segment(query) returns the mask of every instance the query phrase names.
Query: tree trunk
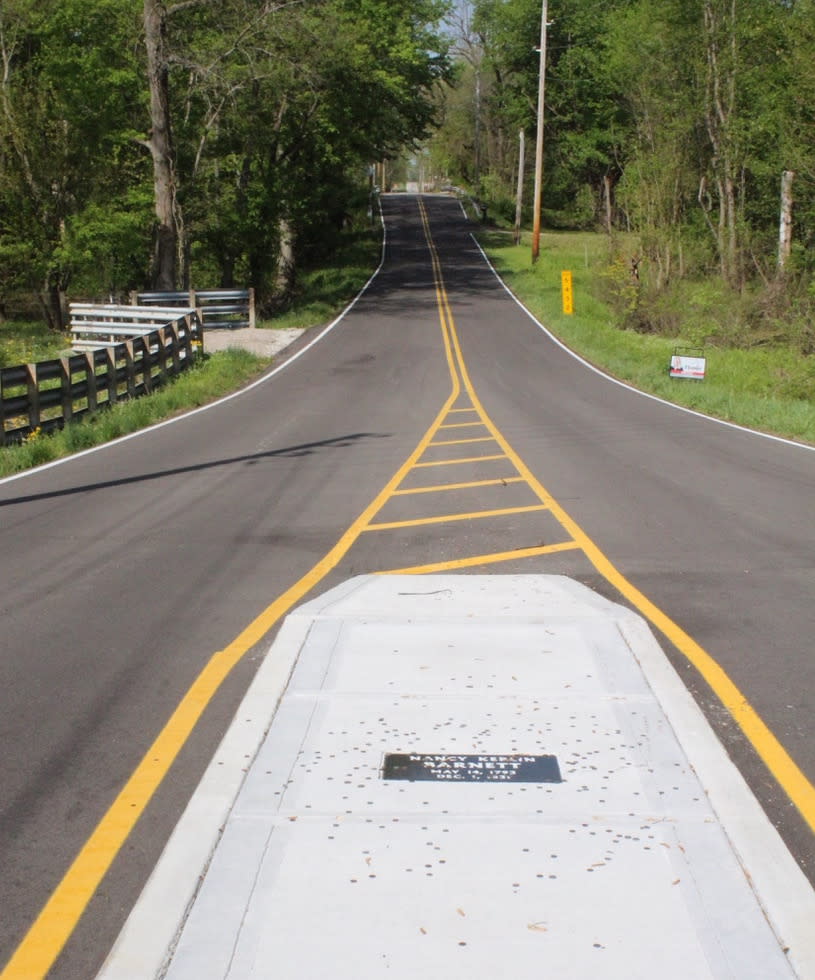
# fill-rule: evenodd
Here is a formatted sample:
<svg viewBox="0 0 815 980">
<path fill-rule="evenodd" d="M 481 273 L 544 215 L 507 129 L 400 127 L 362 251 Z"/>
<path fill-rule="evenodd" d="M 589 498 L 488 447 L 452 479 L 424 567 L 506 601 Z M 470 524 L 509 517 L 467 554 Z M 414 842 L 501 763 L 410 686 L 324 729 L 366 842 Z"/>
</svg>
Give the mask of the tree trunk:
<svg viewBox="0 0 815 980">
<path fill-rule="evenodd" d="M 736 0 L 705 0 L 703 11 L 707 70 L 706 75 L 706 103 L 705 108 L 706 126 L 712 154 L 711 166 L 718 197 L 719 221 L 716 236 L 722 278 L 732 285 L 741 285 L 741 269 L 737 198 L 735 128 L 737 62 L 736 24 Z"/>
<path fill-rule="evenodd" d="M 481 167 L 481 77 L 480 65 L 475 65 L 475 103 L 474 110 L 475 114 L 474 123 L 474 181 L 476 193 L 480 193 L 479 187 Z"/>
<path fill-rule="evenodd" d="M 525 163 L 525 133 L 522 128 L 519 132 L 519 157 L 516 192 L 516 205 L 514 229 L 514 241 L 516 245 L 520 244 L 521 234 L 523 194 Z"/>
<path fill-rule="evenodd" d="M 157 225 L 152 274 L 152 287 L 158 290 L 173 290 L 176 286 L 178 237 L 175 209 L 175 187 L 171 122 L 169 102 L 169 74 L 166 39 L 166 9 L 161 0 L 144 0 L 144 23 L 148 81 L 150 97 L 150 134 L 146 144 L 152 156 L 154 176 L 154 200 Z"/>
<path fill-rule="evenodd" d="M 40 306 L 49 328 L 52 332 L 62 332 L 66 330 L 68 321 L 67 300 L 65 292 L 61 287 L 57 277 L 54 273 L 50 273 L 47 277 L 42 290 L 38 295 Z"/>
<path fill-rule="evenodd" d="M 276 293 L 277 302 L 282 305 L 289 299 L 294 287 L 296 266 L 295 262 L 294 241 L 295 237 L 294 230 L 289 220 L 284 217 L 279 220 L 279 246 L 277 264 Z"/>
<path fill-rule="evenodd" d="M 603 180 L 603 193 L 605 216 L 606 233 L 610 236 L 612 233 L 612 183 L 610 175 L 604 175 Z"/>
<path fill-rule="evenodd" d="M 785 170 L 782 175 L 781 186 L 781 205 L 777 270 L 779 277 L 784 275 L 791 252 L 793 222 L 792 218 L 793 198 L 792 188 L 795 175 L 793 171 Z"/>
</svg>

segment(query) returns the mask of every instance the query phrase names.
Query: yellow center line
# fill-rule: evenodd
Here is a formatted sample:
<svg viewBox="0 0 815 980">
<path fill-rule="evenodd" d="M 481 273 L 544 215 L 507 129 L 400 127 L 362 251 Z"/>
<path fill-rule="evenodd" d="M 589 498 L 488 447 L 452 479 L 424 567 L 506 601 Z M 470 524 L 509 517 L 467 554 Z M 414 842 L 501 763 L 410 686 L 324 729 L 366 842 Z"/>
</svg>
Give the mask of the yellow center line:
<svg viewBox="0 0 815 980">
<path fill-rule="evenodd" d="M 374 523 L 368 524 L 362 531 L 377 531 L 469 520 L 539 511 L 548 509 L 547 505 L 538 504 L 519 507 L 488 510 L 466 513 L 460 513 L 392 522 Z"/>
<path fill-rule="evenodd" d="M 0 974 L 0 980 L 43 980 L 76 927 L 89 902 L 210 702 L 231 670 L 254 645 L 263 639 L 279 620 L 337 565 L 423 454 L 460 394 L 461 388 L 449 336 L 442 317 L 443 343 L 451 379 L 451 394 L 414 450 L 385 486 L 322 559 L 247 626 L 225 649 L 212 655 L 120 792 L 75 858 Z M 439 280 L 436 276 L 435 293 L 440 310 L 443 302 Z"/>
<path fill-rule="evenodd" d="M 423 493 L 439 492 L 489 486 L 506 485 L 513 483 L 521 483 L 525 482 L 522 476 L 510 476 L 505 478 L 489 479 L 458 483 L 435 485 L 401 489 L 394 491 L 393 496 L 402 496 Z"/>
<path fill-rule="evenodd" d="M 466 368 L 437 257 L 433 267 L 439 279 L 437 292 L 441 319 L 447 324 L 455 357 L 457 372 L 470 399 L 496 440 L 542 502 L 581 548 L 598 572 L 673 644 L 699 672 L 719 699 L 811 829 L 815 832 L 815 788 L 732 679 L 707 651 L 628 580 L 541 484 L 491 421 L 476 394 Z M 425 218 L 425 232 L 433 252 L 429 226 Z"/>
<path fill-rule="evenodd" d="M 509 459 L 539 498 L 542 506 L 431 519 L 426 524 L 548 508 L 574 540 L 560 544 L 413 567 L 405 570 L 417 573 L 521 558 L 578 548 L 584 552 L 596 569 L 694 664 L 728 710 L 809 825 L 815 830 L 815 790 L 731 679 L 703 648 L 642 594 L 619 571 L 543 487 L 494 426 L 476 396 L 463 359 L 424 205 L 420 198 L 419 204 L 434 272 L 435 292 L 452 388 L 448 399 L 410 456 L 325 556 L 260 614 L 226 648 L 213 654 L 70 866 L 1 973 L 0 980 L 42 980 L 50 970 L 111 865 L 223 681 L 246 653 L 266 636 L 279 620 L 337 565 L 365 530 L 414 525 L 418 522 L 384 525 L 371 524 L 412 468 Z M 476 412 L 504 451 L 500 454 L 465 459 L 419 462 L 447 416 L 453 412 Z M 474 408 L 454 408 L 463 386 Z"/>
<path fill-rule="evenodd" d="M 483 442 L 490 441 L 494 441 L 494 436 L 485 436 L 483 437 L 476 437 L 464 439 L 450 440 L 444 440 L 434 441 L 429 444 L 430 447 L 449 446 Z"/>
</svg>

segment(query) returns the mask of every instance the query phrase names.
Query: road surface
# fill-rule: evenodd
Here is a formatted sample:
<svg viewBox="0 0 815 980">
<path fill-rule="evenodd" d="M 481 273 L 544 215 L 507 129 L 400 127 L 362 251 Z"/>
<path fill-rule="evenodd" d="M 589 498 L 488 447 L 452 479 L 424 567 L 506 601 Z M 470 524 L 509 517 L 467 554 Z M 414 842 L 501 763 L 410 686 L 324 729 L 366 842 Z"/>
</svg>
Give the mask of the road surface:
<svg viewBox="0 0 815 980">
<path fill-rule="evenodd" d="M 0 542 L 5 556 L 0 667 L 0 908 L 0 978 L 48 976 L 86 980 L 97 971 L 288 609 L 355 574 L 378 571 L 547 572 L 566 574 L 644 614 L 806 874 L 815 879 L 815 663 L 811 655 L 815 585 L 815 452 L 708 421 L 639 395 L 599 375 L 556 344 L 507 294 L 475 245 L 462 210 L 453 199 L 390 195 L 383 199 L 387 244 L 383 267 L 351 312 L 298 356 L 240 396 L 92 453 L 0 484 Z"/>
</svg>

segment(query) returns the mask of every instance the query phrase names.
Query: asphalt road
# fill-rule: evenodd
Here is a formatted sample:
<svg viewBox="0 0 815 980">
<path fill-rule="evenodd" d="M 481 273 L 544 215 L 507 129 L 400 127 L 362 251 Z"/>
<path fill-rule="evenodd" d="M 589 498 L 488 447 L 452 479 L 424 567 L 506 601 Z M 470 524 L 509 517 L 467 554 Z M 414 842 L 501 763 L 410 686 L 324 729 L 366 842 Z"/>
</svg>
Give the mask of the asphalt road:
<svg viewBox="0 0 815 980">
<path fill-rule="evenodd" d="M 0 485 L 0 546 L 5 557 L 0 664 L 0 962 L 24 963 L 26 948 L 44 949 L 52 977 L 85 979 L 95 974 L 238 704 L 286 606 L 361 572 L 404 569 L 565 573 L 642 611 L 641 596 L 653 603 L 670 635 L 660 640 L 806 873 L 814 880 L 815 666 L 810 647 L 815 627 L 815 452 L 711 422 L 638 395 L 595 373 L 559 347 L 510 298 L 475 247 L 460 206 L 448 198 L 383 198 L 388 237 L 385 266 L 346 318 L 281 370 L 240 396 L 110 447 Z M 178 738 L 165 779 L 131 805 L 138 816 L 119 848 L 112 833 L 95 830 L 120 791 L 215 652 L 238 649 L 233 668 L 210 692 L 189 738 Z M 766 724 L 752 739 L 770 760 L 769 768 L 687 655 L 691 643 L 704 649 Z M 78 856 L 87 842 L 111 864 L 88 901 L 81 891 L 92 877 Z M 37 913 L 58 893 L 56 920 L 69 923 L 66 945 Z"/>
</svg>

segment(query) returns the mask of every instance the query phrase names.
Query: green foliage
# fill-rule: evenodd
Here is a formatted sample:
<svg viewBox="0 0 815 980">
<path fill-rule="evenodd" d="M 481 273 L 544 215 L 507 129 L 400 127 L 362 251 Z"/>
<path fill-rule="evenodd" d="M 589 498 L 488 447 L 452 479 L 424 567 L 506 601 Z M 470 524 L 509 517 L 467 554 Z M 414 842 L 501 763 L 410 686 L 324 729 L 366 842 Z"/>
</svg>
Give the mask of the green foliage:
<svg viewBox="0 0 815 980">
<path fill-rule="evenodd" d="M 170 41 L 182 63 L 195 65 L 188 84 L 173 73 L 171 86 L 178 152 L 179 200 L 190 248 L 190 273 L 194 282 L 213 275 L 222 285 L 250 281 L 263 306 L 271 306 L 285 273 L 287 294 L 295 284 L 290 269 L 282 269 L 281 258 L 296 267 L 324 249 L 357 207 L 361 189 L 367 188 L 367 164 L 397 153 L 403 145 L 424 138 L 436 112 L 431 90 L 448 69 L 443 45 L 430 28 L 443 7 L 434 0 L 329 0 L 319 5 L 286 5 L 261 11 L 234 1 L 219 11 L 195 8 L 170 21 Z M 293 241 L 293 253 L 283 254 L 284 240 Z"/>
<path fill-rule="evenodd" d="M 436 109 L 431 93 L 449 69 L 444 45 L 434 29 L 446 6 L 438 0 L 331 0 L 302 4 L 258 4 L 251 0 L 221 0 L 217 3 L 193 2 L 164 6 L 176 227 L 183 275 L 199 286 L 253 284 L 262 302 L 276 291 L 283 236 L 292 237 L 297 264 L 324 245 L 357 204 L 369 162 L 387 157 L 428 134 Z M 15 0 L 0 6 L 0 52 L 5 70 L 0 82 L 0 300 L 18 290 L 40 291 L 55 325 L 64 291 L 102 297 L 147 284 L 153 229 L 150 118 L 141 6 L 125 0 Z"/>
<path fill-rule="evenodd" d="M 90 202 L 83 210 L 67 220 L 61 242 L 54 251 L 54 259 L 61 267 L 71 270 L 72 291 L 76 296 L 126 299 L 128 291 L 141 287 L 147 276 L 150 245 L 151 195 L 146 187 L 126 189 L 121 199 L 105 203 Z"/>
<path fill-rule="evenodd" d="M 72 223 L 122 205 L 144 174 L 140 169 L 141 152 L 129 136 L 141 110 L 141 80 L 133 44 L 134 18 L 128 0 L 101 0 L 92 4 L 69 0 L 48 0 L 44 3 L 19 0 L 0 9 L 0 43 L 5 67 L 0 96 L 0 298 L 20 290 L 40 292 L 52 326 L 61 326 L 60 294 L 70 284 L 75 265 L 66 236 Z"/>
<path fill-rule="evenodd" d="M 330 254 L 322 256 L 318 264 L 307 266 L 302 271 L 288 307 L 284 312 L 276 314 L 270 322 L 276 328 L 303 328 L 329 322 L 354 298 L 370 277 L 379 262 L 381 247 L 380 236 L 372 225 L 365 226 L 367 220 L 363 215 L 358 218 L 358 230 L 345 230 L 334 240 Z"/>
<path fill-rule="evenodd" d="M 815 358 L 802 358 L 782 342 L 739 349 L 723 346 L 723 335 L 710 336 L 718 315 L 721 325 L 722 305 L 727 303 L 727 296 L 710 281 L 676 297 L 675 302 L 696 307 L 687 331 L 684 317 L 679 321 L 680 332 L 665 336 L 620 329 L 618 315 L 594 288 L 603 269 L 609 265 L 608 241 L 604 236 L 572 233 L 543 234 L 539 262 L 533 267 L 530 262 L 529 243 L 515 247 L 507 234 L 480 235 L 487 253 L 516 295 L 566 344 L 594 364 L 641 389 L 686 406 L 740 424 L 815 444 Z M 675 346 L 704 346 L 708 365 L 705 382 L 677 381 L 668 377 L 668 366 Z M 560 270 L 573 269 L 575 314 L 562 314 L 560 291 Z"/>
<path fill-rule="evenodd" d="M 732 316 L 723 316 L 716 333 L 731 342 L 746 343 L 747 334 L 786 336 L 803 351 L 810 349 L 803 308 L 815 265 L 815 0 L 780 3 L 775 0 L 663 0 L 563 0 L 551 6 L 547 48 L 543 178 L 543 218 L 548 227 L 590 228 L 605 218 L 607 189 L 612 230 L 635 232 L 642 279 L 635 299 L 618 297 L 619 308 L 639 331 L 676 330 L 678 310 L 673 308 L 677 280 L 721 279 Z M 539 66 L 534 46 L 540 26 L 540 0 L 474 0 L 461 6 L 473 16 L 459 18 L 459 49 L 466 64 L 456 76 L 458 90 L 445 96 L 446 119 L 433 144 L 445 148 L 438 156 L 454 180 L 472 178 L 474 156 L 483 162 L 473 191 L 485 194 L 500 213 L 514 194 L 517 127 L 525 127 L 528 147 L 534 138 Z M 777 256 L 781 172 L 794 171 L 793 253 L 782 272 Z M 531 153 L 527 153 L 526 202 L 531 194 Z M 625 272 L 615 277 L 630 291 Z M 482 99 L 475 84 L 480 72 Z"/>
</svg>

